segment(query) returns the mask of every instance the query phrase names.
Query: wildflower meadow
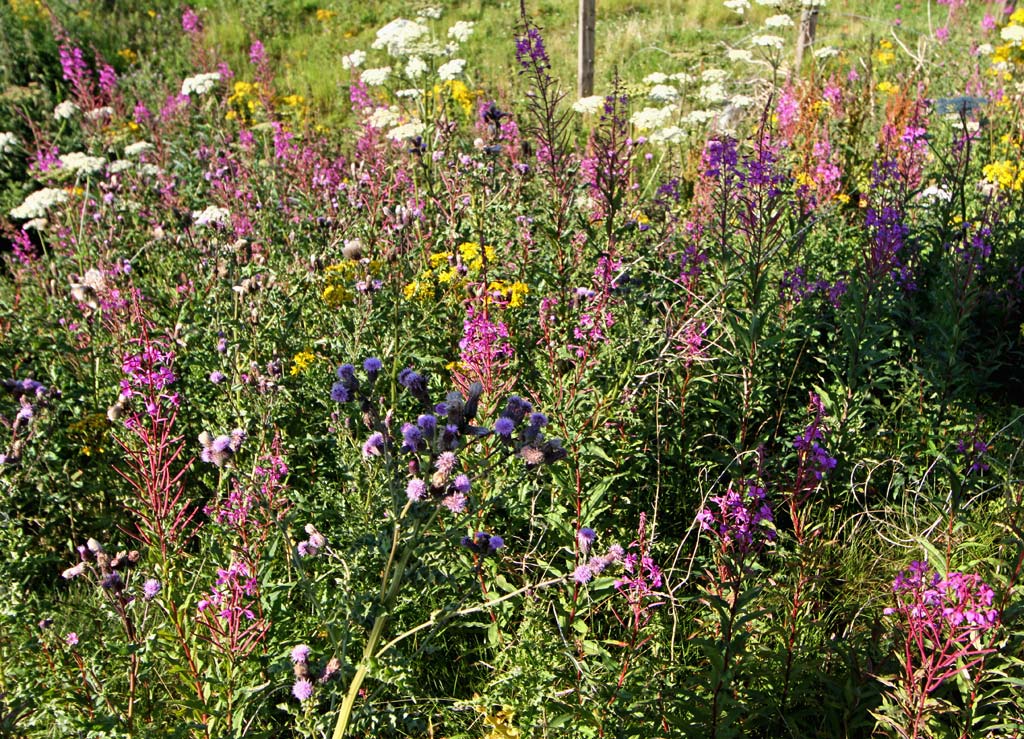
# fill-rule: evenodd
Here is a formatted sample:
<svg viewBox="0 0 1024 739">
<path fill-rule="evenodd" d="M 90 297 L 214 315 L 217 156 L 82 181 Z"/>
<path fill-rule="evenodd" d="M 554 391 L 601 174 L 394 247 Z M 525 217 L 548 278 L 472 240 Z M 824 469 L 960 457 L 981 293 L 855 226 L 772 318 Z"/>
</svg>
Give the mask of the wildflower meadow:
<svg viewBox="0 0 1024 739">
<path fill-rule="evenodd" d="M 414 737 L 418 739 L 827 737 L 996 738 L 1024 736 L 1024 195 L 1024 10 L 1002 0 L 707 0 L 598 4 L 596 94 L 575 94 L 575 2 L 400 2 L 1 0 L 0 34 L 0 738 Z"/>
</svg>

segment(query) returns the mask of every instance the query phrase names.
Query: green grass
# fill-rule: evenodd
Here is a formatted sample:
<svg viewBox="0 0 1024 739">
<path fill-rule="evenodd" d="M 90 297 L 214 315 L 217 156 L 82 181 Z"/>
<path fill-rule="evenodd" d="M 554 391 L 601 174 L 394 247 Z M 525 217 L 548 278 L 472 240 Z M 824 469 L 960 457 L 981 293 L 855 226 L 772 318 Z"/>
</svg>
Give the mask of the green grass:
<svg viewBox="0 0 1024 739">
<path fill-rule="evenodd" d="M 412 17 L 427 4 L 389 1 L 369 4 L 323 0 L 278 0 L 266 3 L 253 0 L 204 0 L 200 3 L 209 39 L 239 69 L 244 64 L 252 37 L 261 39 L 274 59 L 281 89 L 308 96 L 316 109 L 330 117 L 337 111 L 349 73 L 341 69 L 340 57 L 356 49 L 368 50 L 378 28 L 395 17 Z M 743 46 L 751 35 L 763 33 L 762 20 L 782 10 L 755 5 L 742 17 L 728 10 L 717 0 L 603 0 L 598 5 L 596 35 L 596 92 L 607 92 L 616 73 L 631 82 L 653 71 L 676 72 L 728 65 L 723 53 L 728 46 Z M 477 85 L 496 93 L 508 88 L 514 76 L 513 39 L 520 15 L 517 0 L 443 2 L 444 17 L 432 23 L 440 38 L 455 20 L 475 21 L 475 33 L 459 53 L 470 61 L 467 71 Z M 863 42 L 890 34 L 897 4 L 887 0 L 833 0 L 822 10 L 817 43 L 864 50 Z M 575 86 L 577 4 L 567 0 L 528 0 L 527 12 L 542 28 L 556 75 L 571 93 Z M 912 50 L 920 34 L 928 34 L 927 3 L 913 0 L 903 8 L 904 24 L 896 30 Z M 939 25 L 946 9 L 932 5 L 932 28 Z M 335 13 L 327 21 L 317 19 L 318 9 Z M 782 33 L 794 38 L 795 28 Z M 800 12 L 790 7 L 794 19 Z"/>
</svg>

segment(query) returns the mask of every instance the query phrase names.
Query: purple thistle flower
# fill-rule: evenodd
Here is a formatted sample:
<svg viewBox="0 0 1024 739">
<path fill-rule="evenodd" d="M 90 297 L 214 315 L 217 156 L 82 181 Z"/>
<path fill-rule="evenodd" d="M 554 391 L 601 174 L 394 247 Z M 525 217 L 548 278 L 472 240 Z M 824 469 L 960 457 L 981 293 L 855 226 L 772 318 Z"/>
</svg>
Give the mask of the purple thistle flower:
<svg viewBox="0 0 1024 739">
<path fill-rule="evenodd" d="M 411 423 L 405 423 L 402 428 L 404 447 L 407 451 L 415 452 L 419 451 L 422 443 L 422 432 L 419 427 Z"/>
<path fill-rule="evenodd" d="M 143 594 L 144 600 L 149 601 L 156 597 L 156 595 L 161 591 L 161 584 L 159 580 L 154 578 L 150 578 L 145 581 L 143 585 Z"/>
<path fill-rule="evenodd" d="M 435 463 L 435 467 L 438 472 L 445 476 L 449 476 L 454 469 L 457 461 L 456 455 L 450 451 L 446 451 L 439 455 Z"/>
<path fill-rule="evenodd" d="M 79 642 L 79 638 L 76 632 L 69 632 L 65 637 L 65 641 L 68 646 L 76 646 Z"/>
<path fill-rule="evenodd" d="M 406 492 L 408 499 L 415 502 L 422 500 L 425 496 L 427 492 L 427 488 L 426 484 L 423 480 L 416 478 L 412 478 L 407 485 Z"/>
<path fill-rule="evenodd" d="M 507 439 L 511 436 L 515 429 L 515 422 L 509 417 L 502 416 L 495 424 L 494 429 L 496 434 Z"/>
<path fill-rule="evenodd" d="M 308 700 L 313 694 L 314 687 L 311 681 L 305 678 L 300 678 L 295 681 L 292 690 L 293 696 L 301 702 Z"/>
<path fill-rule="evenodd" d="M 376 431 L 367 439 L 362 448 L 362 453 L 364 457 L 378 457 L 383 454 L 385 447 L 385 439 L 382 433 Z"/>
<path fill-rule="evenodd" d="M 467 504 L 467 498 L 462 492 L 455 492 L 442 499 L 441 504 L 454 514 L 459 514 L 465 512 Z"/>
<path fill-rule="evenodd" d="M 496 535 L 491 535 L 488 541 L 488 546 L 489 550 L 493 552 L 505 546 L 504 540 L 502 536 Z"/>
<path fill-rule="evenodd" d="M 596 533 L 592 528 L 584 527 L 577 532 L 577 540 L 580 550 L 585 554 L 588 552 L 591 546 L 596 539 Z"/>
<path fill-rule="evenodd" d="M 574 569 L 572 576 L 575 583 L 582 585 L 591 581 L 595 575 L 589 564 L 580 564 Z"/>
<path fill-rule="evenodd" d="M 383 368 L 383 363 L 378 357 L 370 357 L 363 361 L 363 368 L 372 382 Z"/>
<path fill-rule="evenodd" d="M 453 485 L 456 491 L 464 495 L 469 494 L 471 487 L 471 483 L 469 477 L 464 474 L 460 474 L 455 479 Z"/>
<path fill-rule="evenodd" d="M 340 403 L 346 403 L 353 399 L 349 389 L 343 381 L 333 383 L 330 396 L 333 401 Z"/>
<path fill-rule="evenodd" d="M 224 373 L 218 370 L 214 370 L 216 371 L 211 372 L 208 378 L 210 382 L 214 384 L 218 384 L 222 382 L 225 378 Z"/>
<path fill-rule="evenodd" d="M 290 656 L 293 663 L 298 664 L 304 664 L 306 663 L 311 652 L 310 646 L 303 644 L 299 644 L 292 649 Z"/>
<path fill-rule="evenodd" d="M 434 415 L 426 414 L 418 416 L 417 424 L 422 431 L 429 437 L 433 437 L 437 426 L 437 420 Z"/>
</svg>

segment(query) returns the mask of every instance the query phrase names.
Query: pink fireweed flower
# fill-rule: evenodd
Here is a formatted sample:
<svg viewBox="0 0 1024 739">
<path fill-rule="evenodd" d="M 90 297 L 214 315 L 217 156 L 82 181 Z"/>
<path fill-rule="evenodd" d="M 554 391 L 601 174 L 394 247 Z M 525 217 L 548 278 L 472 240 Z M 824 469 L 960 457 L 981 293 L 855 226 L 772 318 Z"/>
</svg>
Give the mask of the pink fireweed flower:
<svg viewBox="0 0 1024 739">
<path fill-rule="evenodd" d="M 741 555 L 760 551 L 768 543 L 776 539 L 771 508 L 767 503 L 765 490 L 752 482 L 739 482 L 739 490 L 730 486 L 724 495 L 710 497 L 716 509 L 706 508 L 698 514 L 697 520 L 703 530 L 710 532 L 718 537 L 725 551 L 735 551 Z"/>
</svg>

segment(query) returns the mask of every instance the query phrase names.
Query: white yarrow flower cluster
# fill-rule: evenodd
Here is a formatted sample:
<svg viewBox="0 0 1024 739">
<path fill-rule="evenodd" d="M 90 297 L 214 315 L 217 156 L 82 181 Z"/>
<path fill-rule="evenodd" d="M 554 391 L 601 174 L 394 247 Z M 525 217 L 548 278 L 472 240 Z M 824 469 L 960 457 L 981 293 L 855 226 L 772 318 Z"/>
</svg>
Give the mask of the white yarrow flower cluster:
<svg viewBox="0 0 1024 739">
<path fill-rule="evenodd" d="M 361 79 L 364 84 L 368 86 L 380 86 L 387 80 L 391 72 L 391 67 L 386 67 L 366 69 L 361 74 Z"/>
<path fill-rule="evenodd" d="M 396 97 L 404 99 L 418 99 L 423 96 L 423 91 L 417 88 L 407 88 L 405 89 L 398 90 L 394 93 Z"/>
<path fill-rule="evenodd" d="M 378 129 L 390 128 L 396 125 L 401 118 L 401 113 L 397 107 L 378 107 L 367 117 L 366 123 L 372 127 Z"/>
<path fill-rule="evenodd" d="M 750 40 L 751 46 L 762 48 L 766 48 L 781 49 L 784 44 L 784 39 L 778 36 L 767 34 L 753 36 Z"/>
<path fill-rule="evenodd" d="M 728 99 L 728 94 L 725 88 L 721 83 L 715 82 L 701 87 L 698 91 L 698 96 L 704 103 L 713 104 L 721 103 Z"/>
<path fill-rule="evenodd" d="M 1003 40 L 1015 43 L 1024 42 L 1024 26 L 1012 25 L 1008 25 L 1001 30 L 1000 35 Z"/>
<path fill-rule="evenodd" d="M 113 108 L 109 106 L 103 106 L 85 112 L 84 117 L 88 120 L 98 120 L 112 117 L 114 114 Z"/>
<path fill-rule="evenodd" d="M 137 157 L 144 153 L 151 151 L 155 148 L 154 145 L 146 141 L 138 141 L 126 146 L 124 152 L 125 156 L 130 157 Z"/>
<path fill-rule="evenodd" d="M 926 188 L 919 193 L 918 198 L 920 200 L 934 200 L 948 202 L 952 199 L 952 195 L 949 190 L 933 185 Z"/>
<path fill-rule="evenodd" d="M 62 169 L 70 173 L 75 173 L 88 176 L 98 173 L 103 169 L 106 163 L 105 158 L 88 155 L 82 152 L 71 152 L 71 153 L 60 155 L 61 165 Z"/>
<path fill-rule="evenodd" d="M 634 113 L 630 119 L 630 123 L 639 130 L 644 131 L 657 129 L 665 127 L 674 115 L 676 111 L 675 106 L 670 105 L 662 108 L 656 108 L 648 107 Z"/>
<path fill-rule="evenodd" d="M 745 62 L 750 63 L 754 61 L 753 53 L 748 49 L 729 49 L 726 55 L 730 62 Z"/>
<path fill-rule="evenodd" d="M 667 74 L 660 72 L 654 72 L 649 74 L 642 79 L 643 83 L 651 85 L 658 85 L 666 83 L 669 78 Z"/>
<path fill-rule="evenodd" d="M 423 59 L 417 56 L 411 56 L 407 62 L 405 68 L 405 75 L 410 79 L 417 79 L 429 70 L 429 67 Z"/>
<path fill-rule="evenodd" d="M 209 206 L 201 211 L 193 211 L 192 215 L 194 223 L 197 227 L 204 227 L 222 225 L 226 224 L 230 218 L 230 211 L 224 208 L 216 206 Z"/>
<path fill-rule="evenodd" d="M 661 143 L 679 143 L 685 139 L 686 133 L 683 129 L 677 126 L 671 126 L 654 131 L 648 138 L 649 141 L 656 144 Z"/>
<path fill-rule="evenodd" d="M 764 22 L 764 26 L 767 28 L 773 29 L 790 28 L 795 24 L 789 15 L 783 14 L 779 14 L 768 17 Z"/>
<path fill-rule="evenodd" d="M 714 68 L 705 70 L 701 74 L 701 81 L 708 83 L 722 82 L 729 77 L 727 71 L 719 69 Z"/>
<path fill-rule="evenodd" d="M 11 132 L 0 132 L 0 156 L 13 152 L 18 142 L 18 138 Z"/>
<path fill-rule="evenodd" d="M 441 7 L 429 7 L 419 12 L 418 16 L 422 18 L 436 20 L 440 19 L 442 17 L 443 11 Z"/>
<path fill-rule="evenodd" d="M 593 95 L 578 99 L 572 106 L 572 111 L 586 115 L 595 115 L 603 111 L 605 103 L 605 97 L 598 95 Z"/>
<path fill-rule="evenodd" d="M 719 114 L 714 111 L 704 110 L 694 110 L 687 114 L 683 119 L 683 123 L 693 126 L 706 124 L 708 122 L 716 118 Z"/>
<path fill-rule="evenodd" d="M 726 0 L 723 4 L 726 8 L 740 15 L 743 15 L 747 9 L 751 7 L 748 0 Z"/>
<path fill-rule="evenodd" d="M 356 50 L 351 53 L 342 57 L 342 68 L 346 70 L 357 68 L 361 66 L 365 61 L 367 56 L 365 51 L 360 50 Z"/>
<path fill-rule="evenodd" d="M 108 164 L 108 171 L 112 174 L 119 174 L 134 167 L 134 163 L 132 161 L 124 159 L 118 159 Z"/>
<path fill-rule="evenodd" d="M 840 50 L 832 46 L 825 46 L 814 51 L 814 55 L 815 59 L 821 60 L 837 56 Z"/>
<path fill-rule="evenodd" d="M 429 33 L 429 29 L 424 25 L 401 17 L 390 22 L 377 31 L 375 40 L 371 47 L 378 50 L 385 49 L 391 57 L 402 57 L 411 53 L 418 41 Z"/>
<path fill-rule="evenodd" d="M 182 83 L 181 94 L 187 96 L 194 95 L 203 95 L 211 91 L 215 85 L 221 78 L 220 72 L 213 72 L 211 73 L 204 73 L 186 78 Z"/>
<path fill-rule="evenodd" d="M 53 116 L 55 120 L 67 120 L 72 118 L 80 111 L 80 107 L 72 101 L 66 100 L 57 105 L 53 111 Z"/>
<path fill-rule="evenodd" d="M 441 65 L 438 69 L 438 77 L 443 81 L 448 81 L 455 80 L 463 74 L 466 64 L 466 59 L 453 59 Z"/>
<path fill-rule="evenodd" d="M 660 84 L 654 86 L 649 93 L 649 97 L 653 100 L 659 102 L 672 102 L 679 98 L 679 92 L 674 86 Z"/>
<path fill-rule="evenodd" d="M 473 33 L 474 27 L 474 23 L 460 20 L 448 29 L 448 38 L 452 39 L 458 43 L 465 43 Z"/>
<path fill-rule="evenodd" d="M 44 188 L 27 195 L 23 203 L 10 211 L 11 217 L 21 220 L 28 220 L 46 217 L 47 212 L 55 205 L 67 202 L 68 196 L 64 190 L 53 188 Z"/>
<path fill-rule="evenodd" d="M 425 124 L 415 120 L 395 127 L 388 131 L 386 137 L 391 140 L 401 142 L 414 137 L 422 135 L 425 130 Z"/>
<path fill-rule="evenodd" d="M 759 5 L 765 7 L 771 7 L 773 8 L 781 6 L 783 0 L 754 0 Z"/>
<path fill-rule="evenodd" d="M 695 81 L 695 76 L 685 72 L 678 72 L 680 73 L 675 73 L 669 76 L 671 79 L 680 84 L 687 84 L 691 83 Z"/>
</svg>

